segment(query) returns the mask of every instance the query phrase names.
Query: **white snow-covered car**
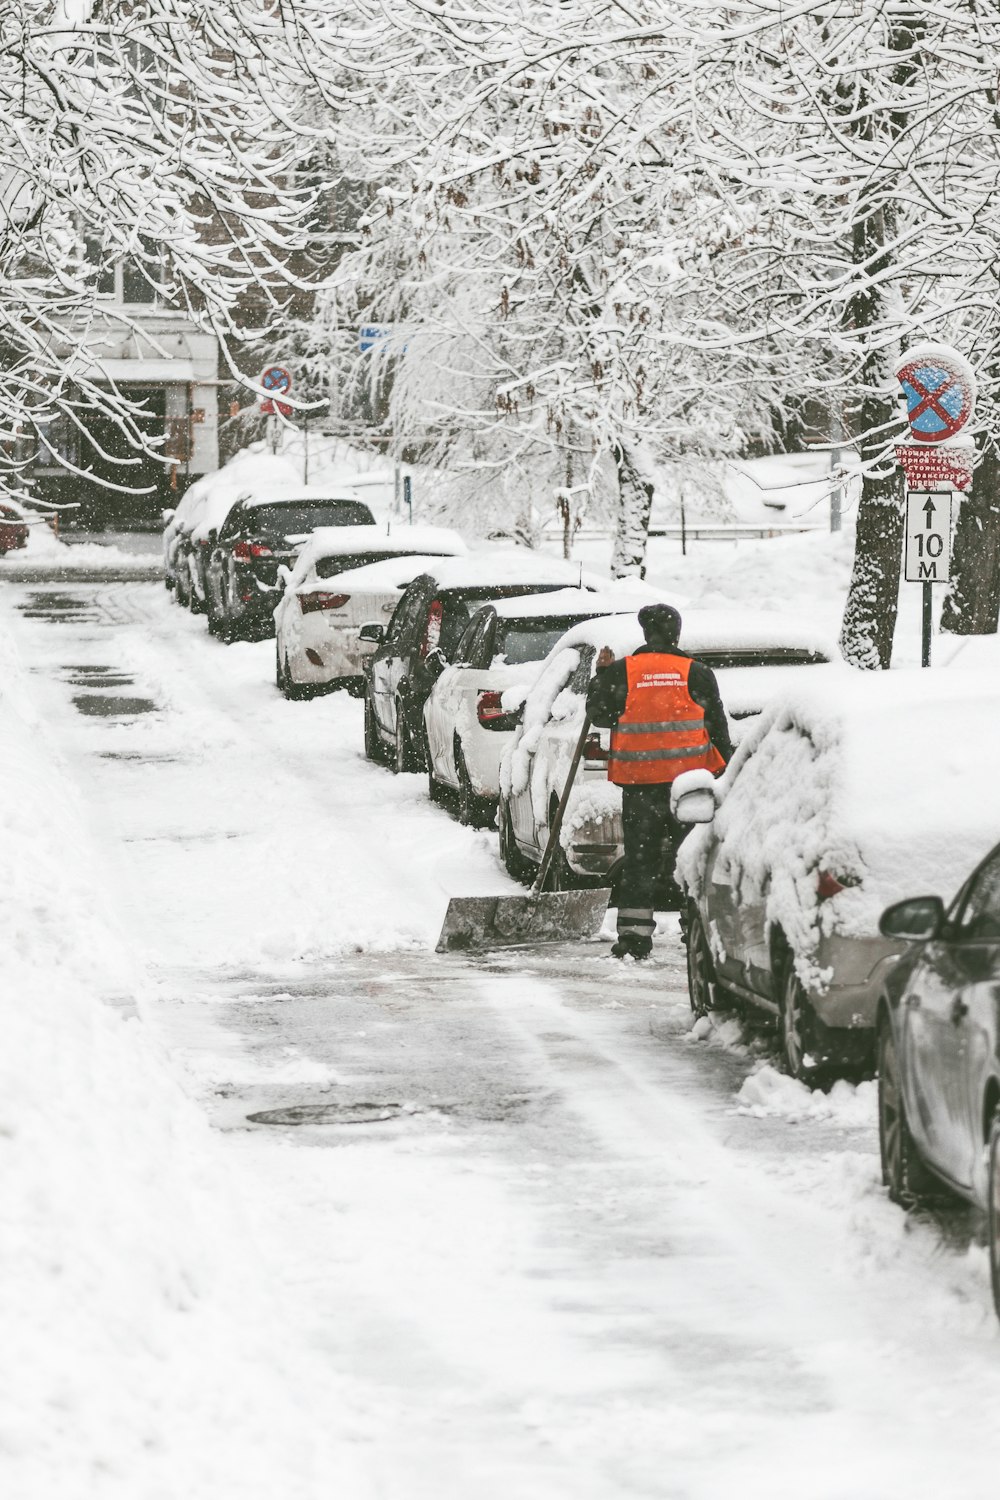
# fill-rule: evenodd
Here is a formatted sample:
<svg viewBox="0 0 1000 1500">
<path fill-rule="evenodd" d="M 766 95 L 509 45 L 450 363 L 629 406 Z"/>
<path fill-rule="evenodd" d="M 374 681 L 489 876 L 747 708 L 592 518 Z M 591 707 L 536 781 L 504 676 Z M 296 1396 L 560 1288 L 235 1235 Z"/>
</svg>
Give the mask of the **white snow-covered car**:
<svg viewBox="0 0 1000 1500">
<path fill-rule="evenodd" d="M 631 612 L 661 596 L 651 589 L 646 597 L 624 592 L 608 595 L 569 589 L 525 598 L 499 599 L 481 608 L 472 619 L 455 652 L 455 658 L 436 681 L 424 705 L 425 751 L 431 799 L 438 801 L 445 790 L 457 792 L 460 821 L 477 826 L 492 823 L 498 799 L 500 758 L 516 731 L 516 713 L 553 645 L 575 624 L 608 614 Z"/>
<path fill-rule="evenodd" d="M 468 548 L 458 534 L 444 527 L 402 526 L 389 530 L 374 527 L 328 528 L 315 531 L 302 549 L 274 614 L 276 639 L 276 682 L 286 697 L 296 697 L 330 688 L 344 688 L 356 695 L 364 691 L 364 662 L 376 647 L 359 639 L 360 626 L 373 621 L 387 622 L 407 585 L 443 557 L 464 556 Z"/>
<path fill-rule="evenodd" d="M 1000 828 L 1000 799 L 990 769 L 1000 756 L 1000 694 L 990 680 L 917 669 L 861 674 L 844 667 L 836 677 L 800 686 L 750 727 L 726 771 L 713 786 L 706 822 L 691 831 L 680 846 L 676 874 L 687 895 L 686 928 L 690 992 L 694 1009 L 702 1013 L 729 992 L 777 1017 L 785 1065 L 793 1076 L 871 1062 L 877 1005 L 889 964 L 904 946 L 878 932 L 883 909 L 916 891 L 952 892 L 996 843 Z M 688 821 L 683 796 L 676 803 L 679 821 Z"/>
<path fill-rule="evenodd" d="M 644 640 L 635 614 L 584 623 L 570 630 L 554 647 L 524 703 L 522 721 L 501 762 L 498 819 L 501 853 L 508 871 L 518 879 L 528 878 L 540 861 L 584 718 L 585 698 L 599 649 L 608 645 L 618 659 L 636 650 Z M 752 718 L 806 673 L 839 673 L 848 669 L 834 663 L 836 646 L 807 625 L 775 615 L 684 610 L 680 645 L 715 671 L 734 741 L 739 739 L 744 720 Z M 595 728 L 588 737 L 549 876 L 554 889 L 614 878 L 623 853 L 620 789 L 606 780 L 611 732 Z"/>
</svg>

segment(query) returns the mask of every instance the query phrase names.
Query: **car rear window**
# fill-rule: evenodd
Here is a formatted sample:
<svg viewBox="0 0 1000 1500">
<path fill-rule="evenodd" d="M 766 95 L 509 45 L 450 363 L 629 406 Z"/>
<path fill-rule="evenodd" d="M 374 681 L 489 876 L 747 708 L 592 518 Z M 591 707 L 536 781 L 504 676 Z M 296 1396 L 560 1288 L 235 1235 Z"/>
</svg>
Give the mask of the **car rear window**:
<svg viewBox="0 0 1000 1500">
<path fill-rule="evenodd" d="M 327 501 L 292 501 L 253 506 L 248 515 L 249 524 L 270 534 L 294 535 L 327 526 L 346 526 L 374 524 L 374 517 L 367 506 L 359 502 L 331 500 Z"/>
<path fill-rule="evenodd" d="M 509 666 L 544 660 L 567 629 L 592 616 L 583 614 L 578 617 L 562 617 L 556 620 L 542 618 L 499 621 L 495 647 L 496 656 L 501 657 Z"/>
<path fill-rule="evenodd" d="M 736 667 L 740 668 L 819 664 L 827 663 L 830 659 L 822 653 L 804 648 L 767 647 L 755 648 L 744 647 L 716 650 L 691 650 L 691 656 L 713 670 Z"/>
<path fill-rule="evenodd" d="M 348 554 L 341 554 L 320 558 L 315 565 L 315 570 L 318 577 L 326 579 L 345 571 L 398 557 L 434 555 L 427 552 L 425 547 L 418 550 L 403 550 L 387 553 L 383 551 Z"/>
</svg>

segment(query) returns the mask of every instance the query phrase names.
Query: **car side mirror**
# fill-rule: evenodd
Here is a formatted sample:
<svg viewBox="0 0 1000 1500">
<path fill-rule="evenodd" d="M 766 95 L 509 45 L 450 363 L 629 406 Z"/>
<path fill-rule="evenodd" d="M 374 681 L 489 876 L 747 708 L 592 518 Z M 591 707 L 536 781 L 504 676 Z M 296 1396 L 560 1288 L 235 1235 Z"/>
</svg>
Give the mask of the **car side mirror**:
<svg viewBox="0 0 1000 1500">
<path fill-rule="evenodd" d="M 384 626 L 378 622 L 367 622 L 359 628 L 359 641 L 377 645 L 383 643 L 385 636 Z"/>
<path fill-rule="evenodd" d="M 673 810 L 676 821 L 683 825 L 710 823 L 714 820 L 716 805 L 713 792 L 706 788 L 697 788 L 680 795 L 677 799 Z"/>
<path fill-rule="evenodd" d="M 932 940 L 940 935 L 945 925 L 945 909 L 942 899 L 935 895 L 908 899 L 892 905 L 882 913 L 879 923 L 879 930 L 883 936 L 894 939 L 915 942 Z"/>
<path fill-rule="evenodd" d="M 440 677 L 450 664 L 441 649 L 437 647 L 429 651 L 424 660 L 424 665 L 429 674 L 436 679 Z"/>
<path fill-rule="evenodd" d="M 671 790 L 671 811 L 676 821 L 683 825 L 710 823 L 714 820 L 717 805 L 715 780 L 711 772 L 699 769 L 683 773 L 674 780 Z"/>
<path fill-rule="evenodd" d="M 166 508 L 161 511 L 161 518 L 165 526 L 167 524 L 172 520 L 176 513 L 175 508 Z"/>
<path fill-rule="evenodd" d="M 283 589 L 288 587 L 292 577 L 292 572 L 285 564 L 279 563 L 277 569 L 277 578 Z"/>
</svg>

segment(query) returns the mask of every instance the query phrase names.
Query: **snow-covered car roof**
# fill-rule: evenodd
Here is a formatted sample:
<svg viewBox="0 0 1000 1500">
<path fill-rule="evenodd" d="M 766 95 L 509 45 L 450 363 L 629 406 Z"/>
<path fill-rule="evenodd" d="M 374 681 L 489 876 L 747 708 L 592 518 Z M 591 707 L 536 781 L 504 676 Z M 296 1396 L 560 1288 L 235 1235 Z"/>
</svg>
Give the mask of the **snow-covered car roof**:
<svg viewBox="0 0 1000 1500">
<path fill-rule="evenodd" d="M 321 527 L 312 532 L 299 554 L 289 585 L 293 588 L 300 584 L 315 567 L 319 560 L 327 557 L 348 556 L 354 553 L 386 553 L 386 560 L 405 559 L 409 575 L 406 579 L 407 584 L 424 571 L 438 567 L 438 559 L 464 555 L 467 546 L 457 533 L 447 528 L 430 526 L 402 526 L 387 531 L 386 526 Z M 382 563 L 372 563 L 351 571 L 352 578 L 370 568 L 382 567 Z M 413 556 L 420 556 L 425 565 L 412 570 Z M 373 579 L 370 586 L 378 588 L 378 583 Z M 397 587 L 395 583 L 387 582 L 387 587 Z M 346 573 L 339 576 L 342 580 L 347 577 Z"/>
<path fill-rule="evenodd" d="M 318 501 L 337 501 L 353 504 L 364 504 L 357 495 L 344 493 L 343 489 L 312 486 L 301 483 L 268 483 L 261 481 L 243 485 L 247 492 L 244 498 L 245 507 L 250 508 L 266 505 Z"/>
<path fill-rule="evenodd" d="M 578 587 L 582 576 L 584 590 L 596 590 L 605 582 L 596 575 L 582 572 L 579 565 L 524 549 L 498 548 L 477 551 L 465 557 L 446 560 L 428 570 L 442 589 L 545 583 L 571 588 Z"/>
<path fill-rule="evenodd" d="M 571 617 L 585 611 L 596 616 L 617 614 L 636 610 L 644 602 L 653 602 L 653 595 L 637 604 L 634 598 L 616 593 L 596 592 L 575 587 L 534 596 L 497 599 L 488 605 L 503 619 L 528 618 L 550 618 Z"/>
<path fill-rule="evenodd" d="M 437 555 L 421 555 L 389 557 L 377 562 L 346 570 L 336 575 L 337 592 L 348 592 L 356 594 L 377 594 L 387 591 L 403 591 L 413 579 L 428 571 L 437 561 Z M 289 591 L 305 586 L 311 568 L 300 571 L 298 563 L 289 586 Z M 316 587 L 312 582 L 307 587 Z"/>
<path fill-rule="evenodd" d="M 688 653 L 737 651 L 746 653 L 784 650 L 807 652 L 829 661 L 840 659 L 836 643 L 809 623 L 792 617 L 764 612 L 736 612 L 685 609 L 682 613 L 681 648 Z M 590 644 L 598 648 L 608 645 L 618 657 L 631 653 L 644 642 L 637 615 L 641 602 L 631 614 L 618 613 L 607 623 L 588 621 L 573 627 L 559 643 L 560 648 Z"/>
</svg>

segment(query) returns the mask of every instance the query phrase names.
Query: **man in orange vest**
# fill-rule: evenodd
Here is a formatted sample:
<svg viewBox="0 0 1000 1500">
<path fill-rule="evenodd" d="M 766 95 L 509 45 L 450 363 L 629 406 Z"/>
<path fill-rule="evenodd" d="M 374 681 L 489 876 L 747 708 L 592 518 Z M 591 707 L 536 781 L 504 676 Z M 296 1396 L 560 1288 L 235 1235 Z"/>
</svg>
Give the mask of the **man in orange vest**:
<svg viewBox="0 0 1000 1500">
<path fill-rule="evenodd" d="M 646 605 L 637 616 L 647 644 L 618 662 L 607 647 L 597 657 L 597 671 L 588 691 L 587 712 L 592 724 L 612 729 L 608 779 L 622 788 L 624 863 L 619 889 L 618 938 L 611 951 L 618 958 L 644 959 L 650 955 L 655 924 L 653 910 L 655 888 L 662 869 L 663 842 L 669 835 L 675 842 L 680 831 L 670 812 L 671 783 L 680 773 L 695 769 L 721 770 L 733 754 L 728 725 L 713 671 L 678 648 L 682 617 L 667 604 Z"/>
</svg>

